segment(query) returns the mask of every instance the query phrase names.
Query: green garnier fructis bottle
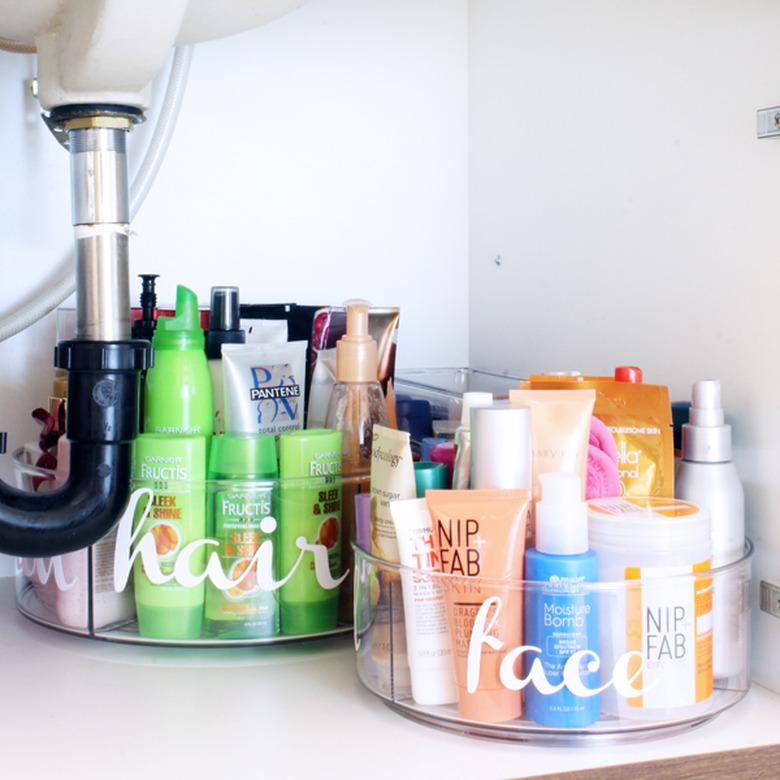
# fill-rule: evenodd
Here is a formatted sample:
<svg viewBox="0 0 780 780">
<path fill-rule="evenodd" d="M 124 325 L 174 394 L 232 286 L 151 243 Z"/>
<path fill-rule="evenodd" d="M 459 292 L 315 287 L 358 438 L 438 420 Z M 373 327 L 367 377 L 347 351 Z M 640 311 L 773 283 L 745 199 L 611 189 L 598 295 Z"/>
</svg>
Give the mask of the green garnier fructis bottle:
<svg viewBox="0 0 780 780">
<path fill-rule="evenodd" d="M 143 520 L 143 526 L 139 531 L 137 545 L 144 551 L 134 562 L 134 587 L 139 633 L 146 638 L 174 640 L 195 640 L 200 637 L 203 618 L 205 588 L 202 577 L 206 564 L 206 547 L 200 546 L 187 553 L 188 545 L 203 539 L 206 532 L 206 439 L 200 436 L 176 436 L 156 434 L 142 434 L 133 443 L 133 475 L 135 487 L 150 490 L 151 496 L 137 506 L 134 527 Z M 177 573 L 177 565 L 181 556 L 189 559 L 183 573 Z"/>
<path fill-rule="evenodd" d="M 292 573 L 280 590 L 281 623 L 282 633 L 286 635 L 308 635 L 336 629 L 338 622 L 339 588 L 324 588 L 319 580 L 311 552 L 301 556 L 298 540 L 325 547 L 331 576 L 338 579 L 342 573 L 341 541 L 342 505 L 342 434 L 336 431 L 321 429 L 310 429 L 283 434 L 280 439 L 279 539 L 280 576 L 286 578 Z"/>
<path fill-rule="evenodd" d="M 183 286 L 177 286 L 176 313 L 174 317 L 159 317 L 153 338 L 154 362 L 147 375 L 144 390 L 144 432 L 182 436 L 201 435 L 210 438 L 213 432 L 213 394 L 210 373 L 204 349 L 204 333 L 200 326 L 199 310 L 197 297 L 193 291 Z"/>
<path fill-rule="evenodd" d="M 219 561 L 224 574 L 235 585 L 222 591 L 210 579 L 206 585 L 205 615 L 206 629 L 210 636 L 221 638 L 262 638 L 276 636 L 280 630 L 279 601 L 278 591 L 263 590 L 257 576 L 256 561 L 259 548 L 266 542 L 270 542 L 274 551 L 274 580 L 278 579 L 278 524 L 276 518 L 276 481 L 278 474 L 275 437 L 271 435 L 227 434 L 213 437 L 210 458 L 208 492 L 208 537 L 218 542 Z"/>
</svg>

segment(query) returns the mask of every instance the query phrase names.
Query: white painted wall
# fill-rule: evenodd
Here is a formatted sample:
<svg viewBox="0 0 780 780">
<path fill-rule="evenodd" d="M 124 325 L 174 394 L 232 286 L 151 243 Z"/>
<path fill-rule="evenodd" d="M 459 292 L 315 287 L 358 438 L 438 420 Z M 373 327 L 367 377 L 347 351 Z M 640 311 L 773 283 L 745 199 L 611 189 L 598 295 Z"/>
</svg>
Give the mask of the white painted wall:
<svg viewBox="0 0 780 780">
<path fill-rule="evenodd" d="M 737 0 L 631 2 L 559 0 L 471 0 L 470 9 L 471 249 L 471 364 L 531 371 L 577 368 L 590 372 L 610 371 L 615 364 L 641 364 L 649 380 L 670 384 L 674 399 L 685 399 L 694 380 L 719 376 L 734 429 L 737 463 L 746 486 L 750 533 L 757 544 L 755 575 L 780 579 L 780 402 L 780 363 L 776 356 L 780 328 L 779 273 L 780 142 L 755 139 L 755 109 L 780 103 L 780 5 L 770 0 Z M 780 690 L 780 621 L 756 611 L 754 651 L 756 679 Z"/>
<path fill-rule="evenodd" d="M 376 303 L 402 306 L 398 361 L 405 366 L 465 364 L 468 356 L 468 320 L 460 315 L 440 332 L 429 328 L 430 294 L 462 314 L 468 308 L 467 51 L 467 0 L 313 0 L 301 10 L 270 25 L 232 38 L 197 46 L 179 125 L 163 169 L 134 226 L 131 273 L 160 272 L 161 301 L 172 301 L 176 282 L 196 288 L 205 304 L 211 284 L 239 284 L 246 302 L 338 303 L 350 297 L 365 297 Z M 34 57 L 0 53 L 0 309 L 6 309 L 49 276 L 71 243 L 67 156 L 44 127 L 22 83 L 34 75 Z M 0 428 L 9 430 L 13 444 L 32 439 L 37 433 L 29 411 L 46 402 L 50 387 L 54 326 L 52 318 L 0 346 Z M 144 142 L 142 130 L 131 142 L 136 161 Z M 1 458 L 0 473 L 10 477 L 9 458 Z"/>
</svg>

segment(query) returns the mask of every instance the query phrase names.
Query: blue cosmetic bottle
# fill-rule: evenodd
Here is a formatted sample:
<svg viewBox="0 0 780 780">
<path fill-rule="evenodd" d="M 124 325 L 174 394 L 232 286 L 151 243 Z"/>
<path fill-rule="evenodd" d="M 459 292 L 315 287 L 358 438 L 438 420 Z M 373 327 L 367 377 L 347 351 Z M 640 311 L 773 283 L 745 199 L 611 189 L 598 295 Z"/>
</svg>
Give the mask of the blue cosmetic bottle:
<svg viewBox="0 0 780 780">
<path fill-rule="evenodd" d="M 541 583 L 528 587 L 525 602 L 525 644 L 540 648 L 540 653 L 527 653 L 525 675 L 529 673 L 534 660 L 539 659 L 548 681 L 554 686 L 562 684 L 564 665 L 574 653 L 587 650 L 598 653 L 598 633 L 597 596 L 587 591 L 582 584 L 598 581 L 598 562 L 596 554 L 588 549 L 587 504 L 581 500 L 581 483 L 578 475 L 566 473 L 549 473 L 540 476 L 542 498 L 536 505 L 536 548 L 527 550 L 525 558 L 525 580 Z M 531 683 L 525 690 L 525 709 L 527 718 L 541 725 L 560 728 L 582 728 L 597 722 L 600 711 L 599 696 L 577 697 L 567 687 L 546 696 Z M 599 687 L 599 672 L 587 668 L 595 659 L 587 657 L 578 665 L 579 678 L 588 690 Z"/>
</svg>

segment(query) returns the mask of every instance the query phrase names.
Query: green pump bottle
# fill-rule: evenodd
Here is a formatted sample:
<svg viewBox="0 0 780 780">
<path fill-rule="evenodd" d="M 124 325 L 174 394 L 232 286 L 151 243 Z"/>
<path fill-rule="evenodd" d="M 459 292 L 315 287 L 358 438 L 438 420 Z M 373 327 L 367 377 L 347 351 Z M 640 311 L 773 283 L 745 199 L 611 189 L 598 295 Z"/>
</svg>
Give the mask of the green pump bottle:
<svg viewBox="0 0 780 780">
<path fill-rule="evenodd" d="M 210 374 L 204 348 L 205 339 L 200 324 L 197 295 L 191 290 L 181 285 L 177 287 L 176 316 L 159 318 L 153 339 L 154 363 L 147 375 L 144 390 L 144 431 L 148 433 L 167 434 L 181 436 L 205 436 L 210 438 L 213 432 L 213 393 Z"/>
</svg>

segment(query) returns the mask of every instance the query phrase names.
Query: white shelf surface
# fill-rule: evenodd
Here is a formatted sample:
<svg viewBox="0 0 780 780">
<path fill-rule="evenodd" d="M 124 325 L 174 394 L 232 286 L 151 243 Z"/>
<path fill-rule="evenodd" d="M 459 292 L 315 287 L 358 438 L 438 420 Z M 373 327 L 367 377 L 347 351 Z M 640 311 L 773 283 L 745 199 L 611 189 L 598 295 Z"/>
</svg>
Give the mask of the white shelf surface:
<svg viewBox="0 0 780 780">
<path fill-rule="evenodd" d="M 461 736 L 420 725 L 396 714 L 363 688 L 355 676 L 351 638 L 283 647 L 193 650 L 119 645 L 68 636 L 33 624 L 15 611 L 11 579 L 0 579 L 0 674 L 2 695 L 0 777 L 129 778 L 136 780 L 159 777 L 336 778 L 508 778 L 758 746 L 779 741 L 780 696 L 756 686 L 741 703 L 712 722 L 675 737 L 631 744 L 601 744 L 589 749 L 536 747 Z"/>
</svg>

